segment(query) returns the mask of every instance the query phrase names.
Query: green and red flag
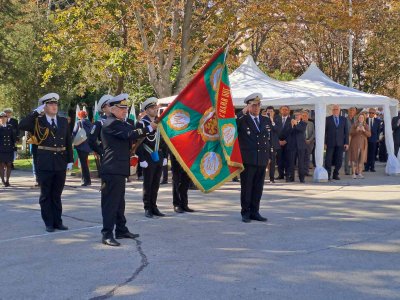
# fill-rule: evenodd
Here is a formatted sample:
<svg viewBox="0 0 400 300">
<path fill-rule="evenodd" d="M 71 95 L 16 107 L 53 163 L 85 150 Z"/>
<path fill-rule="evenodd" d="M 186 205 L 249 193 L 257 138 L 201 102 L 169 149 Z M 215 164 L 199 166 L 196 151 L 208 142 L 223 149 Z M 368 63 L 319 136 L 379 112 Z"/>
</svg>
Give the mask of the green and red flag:
<svg viewBox="0 0 400 300">
<path fill-rule="evenodd" d="M 167 108 L 160 117 L 159 128 L 162 135 L 172 152 L 186 172 L 200 190 L 207 193 L 216 189 L 225 182 L 238 175 L 243 169 L 242 159 L 238 142 L 234 106 L 233 106 L 224 49 L 220 49 Z"/>
</svg>

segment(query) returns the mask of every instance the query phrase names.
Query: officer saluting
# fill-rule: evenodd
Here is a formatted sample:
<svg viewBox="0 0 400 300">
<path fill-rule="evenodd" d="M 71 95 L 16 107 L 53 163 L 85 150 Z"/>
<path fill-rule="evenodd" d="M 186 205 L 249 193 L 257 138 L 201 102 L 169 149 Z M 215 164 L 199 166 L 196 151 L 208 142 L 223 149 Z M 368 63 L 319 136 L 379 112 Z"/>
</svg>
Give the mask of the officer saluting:
<svg viewBox="0 0 400 300">
<path fill-rule="evenodd" d="M 149 134 L 142 142 L 137 149 L 140 165 L 143 169 L 143 198 L 145 213 L 146 217 L 151 218 L 155 215 L 161 217 L 166 215 L 160 212 L 156 204 L 162 171 L 162 167 L 167 164 L 167 147 L 165 143 L 162 139 L 159 130 L 157 130 Z M 142 118 L 142 120 L 137 123 L 137 128 L 144 128 L 156 119 L 158 112 L 158 99 L 152 96 L 142 103 L 142 109 L 146 111 L 146 116 Z"/>
<path fill-rule="evenodd" d="M 89 135 L 88 140 L 89 145 L 96 155 L 95 156 L 97 169 L 100 173 L 101 161 L 104 154 L 104 151 L 101 139 L 101 130 L 104 122 L 110 114 L 110 107 L 107 101 L 112 100 L 113 96 L 106 94 L 101 97 L 98 103 L 98 111 L 101 115 L 100 119 L 95 122 Z"/>
<path fill-rule="evenodd" d="M 101 132 L 101 138 L 103 145 L 104 153 L 101 170 L 102 183 L 101 196 L 102 215 L 103 217 L 102 242 L 107 245 L 114 246 L 118 246 L 121 244 L 115 240 L 113 234 L 114 226 L 116 226 L 115 233 L 117 239 L 124 238 L 135 238 L 140 235 L 129 232 L 126 226 L 126 219 L 124 215 L 125 207 L 125 180 L 130 171 L 129 167 L 130 151 L 132 143 L 137 139 L 145 136 L 157 128 L 157 124 L 151 122 L 143 128 L 136 129 L 125 121 L 127 115 L 128 101 L 129 94 L 121 94 L 107 101 L 109 102 L 111 115 L 104 121 Z"/>
<path fill-rule="evenodd" d="M 32 134 L 32 142 L 37 145 L 37 151 L 35 164 L 36 172 L 41 191 L 39 200 L 43 220 L 46 226 L 46 231 L 52 232 L 56 229 L 63 230 L 69 229 L 64 225 L 61 218 L 62 210 L 61 195 L 65 184 L 66 176 L 66 170 L 72 168 L 73 160 L 73 156 L 71 140 L 71 136 L 66 118 L 58 116 L 58 105 L 59 95 L 55 93 L 50 93 L 39 99 L 39 107 L 26 117 L 19 122 L 20 129 L 28 131 Z"/>
<path fill-rule="evenodd" d="M 264 222 L 268 220 L 259 214 L 259 206 L 263 190 L 266 168 L 269 158 L 270 147 L 268 139 L 268 128 L 273 127 L 270 119 L 260 115 L 260 112 L 262 95 L 259 93 L 254 93 L 245 98 L 244 102 L 247 106 L 238 114 L 237 118 L 238 136 L 244 167 L 244 171 L 240 174 L 241 192 L 241 208 L 242 221 L 247 223 L 253 220 L 262 221 Z"/>
</svg>

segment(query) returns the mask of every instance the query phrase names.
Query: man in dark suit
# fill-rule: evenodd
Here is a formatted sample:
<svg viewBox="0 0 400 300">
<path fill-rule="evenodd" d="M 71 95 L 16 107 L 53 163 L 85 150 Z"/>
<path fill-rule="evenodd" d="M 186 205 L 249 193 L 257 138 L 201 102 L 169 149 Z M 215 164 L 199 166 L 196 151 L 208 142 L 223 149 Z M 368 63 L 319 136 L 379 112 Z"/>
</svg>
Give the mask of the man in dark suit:
<svg viewBox="0 0 400 300">
<path fill-rule="evenodd" d="M 376 156 L 377 144 L 379 140 L 380 128 L 380 121 L 376 116 L 376 111 L 374 108 L 370 108 L 369 111 L 369 116 L 366 120 L 371 132 L 371 136 L 368 139 L 368 146 L 367 161 L 365 164 L 365 172 L 372 171 L 370 172 L 375 172 L 375 162 Z"/>
<path fill-rule="evenodd" d="M 288 174 L 286 178 L 286 182 L 293 182 L 295 177 L 295 173 L 294 169 L 296 160 L 297 158 L 298 167 L 298 171 L 300 182 L 303 183 L 305 182 L 305 169 L 304 165 L 306 150 L 305 133 L 307 125 L 306 122 L 302 121 L 302 111 L 296 111 L 295 114 L 295 118 L 291 120 L 290 128 L 288 129 L 287 142 L 287 148 L 289 153 L 288 170 Z"/>
<path fill-rule="evenodd" d="M 288 174 L 288 163 L 290 156 L 287 146 L 287 138 L 291 125 L 291 120 L 290 111 L 289 107 L 284 105 L 280 109 L 280 111 L 281 129 L 279 136 L 279 142 L 280 148 L 277 152 L 278 168 L 279 175 L 277 179 L 284 179 Z"/>
<path fill-rule="evenodd" d="M 261 104 L 260 101 L 263 96 L 259 93 L 253 93 L 244 99 L 246 106 L 237 116 L 237 124 L 239 144 L 243 161 L 244 169 L 240 175 L 241 191 L 241 213 L 243 222 L 248 223 L 254 220 L 265 222 L 268 220 L 261 216 L 259 212 L 260 201 L 262 196 L 267 164 L 269 159 L 270 147 L 268 139 L 268 131 L 267 126 L 271 127 L 273 126 L 270 119 L 260 115 Z"/>
<path fill-rule="evenodd" d="M 277 153 L 280 148 L 279 140 L 279 136 L 282 128 L 281 118 L 275 115 L 274 106 L 268 106 L 266 110 L 263 114 L 266 117 L 270 119 L 272 127 L 268 127 L 268 136 L 271 150 L 270 151 L 269 172 L 270 182 L 273 183 L 275 182 L 275 171 L 276 165 Z"/>
<path fill-rule="evenodd" d="M 143 128 L 136 129 L 125 121 L 128 109 L 128 94 L 121 94 L 107 101 L 109 102 L 111 115 L 104 121 L 101 132 L 101 138 L 104 150 L 104 155 L 102 160 L 101 177 L 103 182 L 101 190 L 101 202 L 103 222 L 102 237 L 102 242 L 107 245 L 112 246 L 118 246 L 121 244 L 114 239 L 113 231 L 115 225 L 115 236 L 117 239 L 128 238 L 134 239 L 140 235 L 131 233 L 126 226 L 125 209 L 125 194 L 126 178 L 130 172 L 129 168 L 130 152 L 132 143 L 137 139 L 145 136 L 156 129 L 157 125 L 152 122 Z"/>
<path fill-rule="evenodd" d="M 343 152 L 348 150 L 349 138 L 349 130 L 347 121 L 345 117 L 340 116 L 340 109 L 339 105 L 333 105 L 332 111 L 332 115 L 326 118 L 325 139 L 326 152 L 325 163 L 325 167 L 328 173 L 328 179 L 331 180 L 332 165 L 335 167 L 332 178 L 336 180 L 340 180 L 339 175 L 339 171 L 342 165 L 343 157 Z"/>
<path fill-rule="evenodd" d="M 61 230 L 66 230 L 69 228 L 64 225 L 61 218 L 62 210 L 61 196 L 65 183 L 67 169 L 72 169 L 73 157 L 71 135 L 66 118 L 57 116 L 59 95 L 55 93 L 50 93 L 39 99 L 39 107 L 21 121 L 19 125 L 20 129 L 28 131 L 32 134 L 32 138 L 37 147 L 36 153 L 35 168 L 41 191 L 39 201 L 41 208 L 41 214 L 46 227 L 46 231 L 52 232 L 56 229 Z"/>
<path fill-rule="evenodd" d="M 400 112 L 398 112 L 398 116 L 392 118 L 393 139 L 394 141 L 394 153 L 397 158 L 397 154 L 398 156 L 400 145 Z"/>
</svg>

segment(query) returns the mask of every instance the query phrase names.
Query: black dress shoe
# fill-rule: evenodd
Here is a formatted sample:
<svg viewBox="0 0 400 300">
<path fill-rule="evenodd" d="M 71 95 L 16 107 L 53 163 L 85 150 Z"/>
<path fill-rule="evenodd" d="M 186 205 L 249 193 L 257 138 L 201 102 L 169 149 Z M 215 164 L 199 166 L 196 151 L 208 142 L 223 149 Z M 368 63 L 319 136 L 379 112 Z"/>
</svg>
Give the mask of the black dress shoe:
<svg viewBox="0 0 400 300">
<path fill-rule="evenodd" d="M 250 217 L 245 215 L 243 215 L 242 218 L 242 222 L 246 223 L 250 223 L 251 221 Z"/>
<path fill-rule="evenodd" d="M 152 211 L 148 210 L 145 210 L 145 217 L 149 218 L 153 218 L 153 214 Z"/>
<path fill-rule="evenodd" d="M 178 213 L 182 213 L 185 211 L 179 206 L 175 206 L 174 209 L 175 212 Z"/>
<path fill-rule="evenodd" d="M 122 245 L 118 242 L 112 237 L 108 238 L 104 238 L 102 239 L 102 243 L 109 246 L 118 246 Z"/>
<path fill-rule="evenodd" d="M 8 181 L 6 182 L 5 183 L 5 187 L 10 187 L 10 183 Z"/>
<path fill-rule="evenodd" d="M 183 210 L 186 212 L 190 212 L 188 213 L 194 212 L 196 211 L 192 209 L 187 206 L 185 207 L 183 207 Z"/>
<path fill-rule="evenodd" d="M 275 179 L 277 180 L 281 180 L 284 179 L 284 176 L 279 176 Z"/>
<path fill-rule="evenodd" d="M 334 175 L 332 178 L 335 180 L 340 180 L 340 177 L 338 175 Z"/>
<path fill-rule="evenodd" d="M 92 184 L 90 183 L 82 183 L 81 186 L 90 186 Z"/>
<path fill-rule="evenodd" d="M 153 209 L 153 215 L 161 217 L 165 216 L 165 214 L 161 213 L 157 207 Z"/>
<path fill-rule="evenodd" d="M 55 229 L 62 230 L 68 230 L 68 227 L 62 224 L 60 225 L 54 226 Z"/>
<path fill-rule="evenodd" d="M 160 185 L 161 183 L 161 185 L 168 184 L 168 181 L 162 180 L 164 181 L 161 181 Z"/>
<path fill-rule="evenodd" d="M 262 222 L 266 222 L 267 220 L 267 218 L 263 217 L 258 213 L 251 215 L 250 218 L 252 220 L 254 220 Z"/>
<path fill-rule="evenodd" d="M 135 234 L 130 232 L 125 232 L 127 233 L 116 233 L 116 239 L 120 239 L 127 238 L 134 239 L 139 237 L 140 236 L 139 234 Z"/>
<path fill-rule="evenodd" d="M 275 179 L 274 178 L 270 178 L 270 183 L 275 183 Z"/>
<path fill-rule="evenodd" d="M 238 177 L 234 177 L 232 180 L 232 182 L 239 182 L 239 181 Z"/>
<path fill-rule="evenodd" d="M 46 226 L 46 231 L 49 232 L 54 232 L 55 230 L 53 226 Z"/>
<path fill-rule="evenodd" d="M 371 169 L 370 172 L 376 172 L 376 170 L 375 169 Z"/>
<path fill-rule="evenodd" d="M 304 179 L 300 179 L 300 183 L 305 183 L 305 180 Z"/>
<path fill-rule="evenodd" d="M 294 182 L 294 179 L 292 178 L 288 178 L 287 177 L 286 182 Z"/>
</svg>

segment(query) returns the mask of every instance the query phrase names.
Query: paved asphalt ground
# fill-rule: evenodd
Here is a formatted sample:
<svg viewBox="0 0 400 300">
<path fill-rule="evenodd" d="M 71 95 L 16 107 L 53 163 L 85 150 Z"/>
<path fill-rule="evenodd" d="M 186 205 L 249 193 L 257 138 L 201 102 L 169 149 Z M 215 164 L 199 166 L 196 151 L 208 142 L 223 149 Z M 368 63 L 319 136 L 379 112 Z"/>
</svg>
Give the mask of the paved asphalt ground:
<svg viewBox="0 0 400 300">
<path fill-rule="evenodd" d="M 11 180 L 12 188 L 0 188 L 0 299 L 230 299 L 400 299 L 400 177 L 383 176 L 383 165 L 378 165 L 378 173 L 366 173 L 366 180 L 355 180 L 343 175 L 341 181 L 328 183 L 285 183 L 265 184 L 261 213 L 269 219 L 267 223 L 253 222 L 249 224 L 241 223 L 239 201 L 240 187 L 239 183 L 228 183 L 216 192 L 204 194 L 198 191 L 189 191 L 190 206 L 197 211 L 192 214 L 175 214 L 171 207 L 171 184 L 161 186 L 158 203 L 161 211 L 167 213 L 167 217 L 150 220 L 144 217 L 141 199 L 141 182 L 128 183 L 126 216 L 130 230 L 141 235 L 138 240 L 122 240 L 122 246 L 113 248 L 102 245 L 100 241 L 101 220 L 99 182 L 95 179 L 93 187 L 81 188 L 76 178 L 69 177 L 63 196 L 64 222 L 71 230 L 64 232 L 46 233 L 40 215 L 38 200 L 39 190 L 31 188 L 33 182 L 30 173 L 15 171 Z"/>
</svg>

